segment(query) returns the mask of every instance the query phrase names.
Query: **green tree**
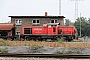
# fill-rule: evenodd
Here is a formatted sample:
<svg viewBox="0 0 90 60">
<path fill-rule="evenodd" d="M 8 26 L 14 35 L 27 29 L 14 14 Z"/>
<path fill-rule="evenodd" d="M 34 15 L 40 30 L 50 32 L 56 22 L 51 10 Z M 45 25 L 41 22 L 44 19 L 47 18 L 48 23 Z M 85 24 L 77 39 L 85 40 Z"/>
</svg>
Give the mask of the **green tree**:
<svg viewBox="0 0 90 60">
<path fill-rule="evenodd" d="M 65 19 L 65 26 L 69 26 L 71 22 L 69 19 Z"/>
<path fill-rule="evenodd" d="M 90 23 L 90 18 L 88 18 L 88 22 Z"/>
<path fill-rule="evenodd" d="M 90 23 L 87 23 L 87 24 L 84 29 L 83 32 L 85 35 L 86 37 L 86 35 L 89 36 L 90 36 Z"/>
<path fill-rule="evenodd" d="M 84 36 L 85 35 L 84 31 L 85 33 L 85 29 L 87 25 L 87 21 L 85 17 L 78 17 L 75 22 L 74 25 L 76 28 L 79 36 L 80 34 L 80 21 L 81 23 L 81 36 Z"/>
</svg>

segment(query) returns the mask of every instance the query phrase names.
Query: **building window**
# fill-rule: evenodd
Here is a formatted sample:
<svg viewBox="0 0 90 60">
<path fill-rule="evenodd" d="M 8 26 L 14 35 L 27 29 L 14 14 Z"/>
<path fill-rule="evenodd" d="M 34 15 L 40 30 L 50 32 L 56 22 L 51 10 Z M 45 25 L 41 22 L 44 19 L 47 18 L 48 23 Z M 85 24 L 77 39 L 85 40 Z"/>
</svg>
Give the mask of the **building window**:
<svg viewBox="0 0 90 60">
<path fill-rule="evenodd" d="M 20 19 L 16 19 L 15 22 L 16 25 L 22 25 L 22 20 Z"/>
<path fill-rule="evenodd" d="M 35 20 L 32 20 L 32 24 L 35 25 L 41 24 L 39 23 L 41 22 L 37 19 L 33 19 Z"/>
<path fill-rule="evenodd" d="M 50 23 L 58 23 L 58 20 L 57 19 L 54 19 L 50 20 Z"/>
</svg>

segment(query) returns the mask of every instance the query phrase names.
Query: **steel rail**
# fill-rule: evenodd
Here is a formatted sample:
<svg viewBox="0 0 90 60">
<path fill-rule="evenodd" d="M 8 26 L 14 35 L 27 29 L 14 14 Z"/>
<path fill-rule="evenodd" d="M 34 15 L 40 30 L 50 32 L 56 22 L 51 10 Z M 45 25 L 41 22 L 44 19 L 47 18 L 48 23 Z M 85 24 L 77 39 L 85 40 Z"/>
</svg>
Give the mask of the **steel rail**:
<svg viewBox="0 0 90 60">
<path fill-rule="evenodd" d="M 46 58 L 90 58 L 90 55 L 87 55 L 83 54 L 85 55 L 81 54 L 19 54 L 7 53 L 0 53 L 0 57 L 33 57 Z"/>
</svg>

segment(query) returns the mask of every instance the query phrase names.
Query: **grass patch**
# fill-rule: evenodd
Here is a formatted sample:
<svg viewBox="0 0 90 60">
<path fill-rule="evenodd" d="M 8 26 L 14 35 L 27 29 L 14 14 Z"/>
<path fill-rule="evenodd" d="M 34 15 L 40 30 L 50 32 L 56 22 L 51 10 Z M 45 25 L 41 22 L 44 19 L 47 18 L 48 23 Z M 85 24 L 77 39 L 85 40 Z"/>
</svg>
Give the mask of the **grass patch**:
<svg viewBox="0 0 90 60">
<path fill-rule="evenodd" d="M 35 45 L 30 46 L 32 47 L 29 46 L 29 47 L 31 51 L 31 53 L 41 53 L 40 50 L 37 49 L 44 47 L 43 46 L 39 46 L 34 44 Z"/>
<path fill-rule="evenodd" d="M 8 50 L 4 49 L 5 48 L 0 48 L 0 53 L 8 53 Z"/>
<path fill-rule="evenodd" d="M 57 51 L 56 54 L 63 54 L 63 52 L 61 51 Z"/>
<path fill-rule="evenodd" d="M 65 52 L 65 54 L 81 54 L 81 51 L 70 51 L 72 50 Z"/>
<path fill-rule="evenodd" d="M 59 38 L 57 42 L 60 44 L 64 42 L 64 40 L 61 36 L 60 40 Z"/>
<path fill-rule="evenodd" d="M 70 50 L 68 51 L 64 52 L 66 51 L 56 51 L 56 54 L 82 54 L 81 51 L 74 51 Z"/>
<path fill-rule="evenodd" d="M 34 44 L 34 45 L 31 46 L 31 49 L 38 49 L 44 46 L 39 46 Z"/>
<path fill-rule="evenodd" d="M 0 39 L 0 46 L 6 46 L 6 42 L 2 39 Z"/>
</svg>

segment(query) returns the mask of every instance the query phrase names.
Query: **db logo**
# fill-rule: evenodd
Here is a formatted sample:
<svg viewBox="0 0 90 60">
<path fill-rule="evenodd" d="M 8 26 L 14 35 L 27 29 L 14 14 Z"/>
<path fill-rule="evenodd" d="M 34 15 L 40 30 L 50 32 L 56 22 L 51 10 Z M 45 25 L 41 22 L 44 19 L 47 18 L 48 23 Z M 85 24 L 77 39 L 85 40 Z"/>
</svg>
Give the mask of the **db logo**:
<svg viewBox="0 0 90 60">
<path fill-rule="evenodd" d="M 40 28 L 34 28 L 34 30 L 43 30 Z"/>
</svg>

